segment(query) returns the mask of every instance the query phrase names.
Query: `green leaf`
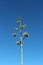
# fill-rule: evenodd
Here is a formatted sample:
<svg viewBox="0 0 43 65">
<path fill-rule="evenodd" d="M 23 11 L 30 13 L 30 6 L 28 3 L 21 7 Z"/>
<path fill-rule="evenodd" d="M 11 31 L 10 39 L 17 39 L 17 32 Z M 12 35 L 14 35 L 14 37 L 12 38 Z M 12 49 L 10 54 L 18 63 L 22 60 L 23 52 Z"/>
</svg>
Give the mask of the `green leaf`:
<svg viewBox="0 0 43 65">
<path fill-rule="evenodd" d="M 25 28 L 26 26 L 26 24 L 19 26 L 19 28 Z"/>
<path fill-rule="evenodd" d="M 17 31 L 18 31 L 18 28 L 15 27 L 14 30 Z"/>
</svg>

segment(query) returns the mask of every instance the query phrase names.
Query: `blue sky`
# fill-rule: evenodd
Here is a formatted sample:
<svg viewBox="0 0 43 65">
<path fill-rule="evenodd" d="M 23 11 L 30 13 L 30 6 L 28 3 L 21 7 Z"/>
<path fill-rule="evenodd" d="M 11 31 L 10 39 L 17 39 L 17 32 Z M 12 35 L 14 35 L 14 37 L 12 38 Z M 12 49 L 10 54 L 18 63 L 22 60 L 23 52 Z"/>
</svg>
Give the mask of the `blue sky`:
<svg viewBox="0 0 43 65">
<path fill-rule="evenodd" d="M 24 51 L 24 65 L 43 65 L 43 0 L 0 0 L 0 65 L 20 65 L 20 50 L 19 46 L 16 45 L 16 41 L 20 40 L 11 36 L 11 34 L 15 31 L 12 29 L 16 26 L 19 26 L 15 24 L 17 23 L 16 22 L 19 15 L 20 16 L 24 18 L 23 24 L 24 23 L 28 24 L 27 25 L 27 29 L 26 27 L 25 31 L 28 31 L 30 35 L 30 36 L 28 39 L 27 37 L 25 41 L 24 39 L 24 45 L 23 43 Z"/>
</svg>

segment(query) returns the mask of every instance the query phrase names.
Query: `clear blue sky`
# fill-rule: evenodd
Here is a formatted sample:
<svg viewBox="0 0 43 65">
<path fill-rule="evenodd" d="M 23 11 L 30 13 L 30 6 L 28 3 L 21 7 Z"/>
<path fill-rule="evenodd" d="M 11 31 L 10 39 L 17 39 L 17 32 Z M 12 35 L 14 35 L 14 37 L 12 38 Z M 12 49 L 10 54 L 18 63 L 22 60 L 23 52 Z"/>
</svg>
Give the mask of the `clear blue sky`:
<svg viewBox="0 0 43 65">
<path fill-rule="evenodd" d="M 16 25 L 17 27 L 16 23 L 18 16 L 20 16 L 24 18 L 24 19 L 23 23 L 26 23 L 27 24 L 27 28 L 25 29 L 28 29 L 24 31 L 28 31 L 30 35 L 30 36 L 27 40 L 27 37 L 25 41 L 24 39 L 24 45 L 23 43 L 24 47 L 24 65 L 43 65 L 43 0 L 0 0 L 0 65 L 20 65 L 20 50 L 19 46 L 16 45 L 16 41 L 20 40 L 16 38 L 14 38 L 10 35 L 15 31 L 13 29 Z"/>
</svg>

